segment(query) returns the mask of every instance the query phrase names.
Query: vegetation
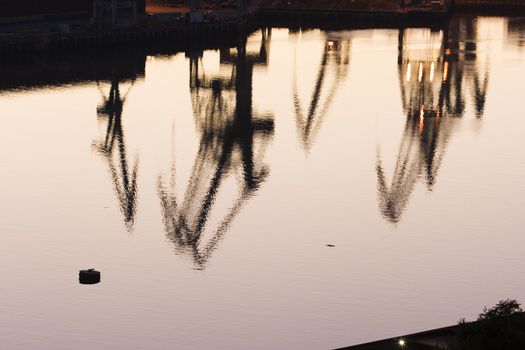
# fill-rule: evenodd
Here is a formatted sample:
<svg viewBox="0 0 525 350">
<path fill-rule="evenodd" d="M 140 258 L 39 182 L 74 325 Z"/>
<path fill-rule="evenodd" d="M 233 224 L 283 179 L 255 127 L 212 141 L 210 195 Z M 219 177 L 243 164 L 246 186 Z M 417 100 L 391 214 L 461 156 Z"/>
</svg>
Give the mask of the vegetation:
<svg viewBox="0 0 525 350">
<path fill-rule="evenodd" d="M 494 307 L 490 308 L 485 307 L 476 322 L 466 322 L 463 318 L 459 323 L 456 342 L 450 348 L 456 350 L 513 350 L 525 348 L 525 315 L 519 303 L 515 300 L 507 299 L 499 302 Z"/>
</svg>

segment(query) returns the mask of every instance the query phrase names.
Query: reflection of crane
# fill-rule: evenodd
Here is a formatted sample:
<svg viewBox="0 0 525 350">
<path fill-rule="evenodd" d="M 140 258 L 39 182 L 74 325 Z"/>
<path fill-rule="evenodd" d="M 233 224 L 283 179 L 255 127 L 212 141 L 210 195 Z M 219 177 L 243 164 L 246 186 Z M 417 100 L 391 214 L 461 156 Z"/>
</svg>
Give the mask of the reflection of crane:
<svg viewBox="0 0 525 350">
<path fill-rule="evenodd" d="M 390 186 L 387 185 L 379 150 L 377 161 L 378 193 L 380 211 L 388 221 L 395 223 L 399 221 L 419 178 L 423 176 L 429 192 L 433 187 L 449 140 L 454 130 L 456 122 L 465 113 L 464 83 L 470 83 L 476 118 L 482 118 L 489 76 L 485 73 L 485 79 L 480 79 L 476 57 L 475 29 L 471 27 L 466 38 L 450 38 L 447 30 L 439 41 L 435 33 L 424 40 L 426 44 L 424 48 L 412 49 L 405 45 L 406 32 L 401 29 L 399 37 L 399 55 L 398 60 L 402 105 L 407 117 Z M 452 28 L 451 32 L 456 33 L 459 28 Z M 436 45 L 440 40 L 441 44 Z"/>
<path fill-rule="evenodd" d="M 512 17 L 507 19 L 507 40 L 511 41 L 515 45 L 521 50 L 525 45 L 525 19 L 522 17 L 514 18 Z"/>
<path fill-rule="evenodd" d="M 263 40 L 260 53 L 249 55 L 246 51 L 246 38 L 240 42 L 235 55 L 228 50 L 221 52 L 221 66 L 232 66 L 232 74 L 226 77 L 216 76 L 209 78 L 205 75 L 198 58 L 190 58 L 190 88 L 197 129 L 200 134 L 200 142 L 191 175 L 182 202 L 178 198 L 175 188 L 175 163 L 172 167 L 170 185 L 167 184 L 163 176 L 159 177 L 158 189 L 167 236 L 175 245 L 178 251 L 191 254 L 198 268 L 203 268 L 243 205 L 259 188 L 269 174 L 269 170 L 263 162 L 264 151 L 273 133 L 274 128 L 273 117 L 269 115 L 254 116 L 252 112 L 252 84 L 253 66 L 267 64 L 266 50 L 269 31 L 263 31 Z M 230 175 L 237 178 L 238 194 L 228 211 L 210 235 L 206 235 L 205 231 L 214 206 L 218 206 L 218 198 L 221 186 Z"/>
<path fill-rule="evenodd" d="M 133 228 L 134 220 L 136 209 L 138 162 L 138 158 L 134 158 L 134 164 L 130 168 L 127 158 L 124 133 L 122 125 L 122 114 L 123 108 L 128 92 L 122 98 L 119 86 L 120 80 L 115 72 L 112 76 L 109 96 L 103 96 L 103 101 L 97 109 L 97 115 L 100 121 L 105 120 L 107 124 L 104 138 L 95 143 L 95 147 L 101 154 L 107 162 L 109 167 L 115 192 L 118 198 L 120 209 L 123 213 L 126 226 L 130 232 Z M 133 79 L 131 86 L 135 83 Z"/>
<path fill-rule="evenodd" d="M 476 34 L 477 36 L 477 19 L 473 16 L 456 16 L 451 19 L 448 25 L 445 38 L 447 47 L 445 48 L 446 62 L 448 61 L 447 71 L 449 78 L 444 82 L 451 85 L 446 87 L 445 102 L 449 113 L 457 117 L 461 117 L 464 113 L 465 103 L 461 93 L 465 90 L 464 84 L 470 87 L 474 104 L 474 110 L 476 118 L 481 118 L 484 112 L 488 82 L 488 72 L 486 67 L 482 72 L 478 64 Z"/>
<path fill-rule="evenodd" d="M 299 134 L 306 152 L 310 150 L 321 127 L 324 118 L 332 102 L 341 81 L 344 80 L 348 72 L 349 59 L 350 53 L 350 40 L 331 40 L 327 38 L 324 47 L 318 72 L 310 102 L 305 116 L 299 94 L 297 80 L 297 67 L 294 71 L 293 86 L 293 98 L 295 113 L 296 123 Z M 325 92 L 326 82 L 326 76 L 329 68 L 334 68 L 333 74 L 334 76 L 332 83 Z M 324 103 L 320 103 L 322 98 L 325 99 Z"/>
</svg>

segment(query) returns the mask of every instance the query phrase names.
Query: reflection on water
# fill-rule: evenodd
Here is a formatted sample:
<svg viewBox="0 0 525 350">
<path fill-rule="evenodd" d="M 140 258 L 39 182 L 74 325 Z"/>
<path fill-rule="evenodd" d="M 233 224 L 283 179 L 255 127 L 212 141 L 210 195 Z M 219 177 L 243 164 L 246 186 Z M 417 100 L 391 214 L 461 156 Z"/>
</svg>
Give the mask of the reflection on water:
<svg viewBox="0 0 525 350">
<path fill-rule="evenodd" d="M 432 191 L 450 139 L 453 133 L 458 118 L 463 118 L 466 106 L 466 99 L 470 98 L 473 103 L 476 118 L 482 118 L 485 104 L 488 84 L 488 72 L 486 66 L 482 67 L 477 61 L 476 38 L 476 22 L 472 17 L 453 18 L 444 30 L 440 32 L 399 30 L 398 59 L 399 78 L 402 104 L 406 120 L 391 181 L 389 186 L 383 167 L 380 148 L 378 151 L 376 168 L 377 172 L 379 208 L 383 216 L 392 223 L 399 222 L 419 178 L 425 183 L 428 191 Z M 410 38 L 410 34 L 415 34 L 416 38 Z M 468 91 L 472 96 L 464 96 Z"/>
<path fill-rule="evenodd" d="M 297 129 L 304 148 L 307 153 L 311 148 L 322 125 L 324 118 L 328 111 L 330 106 L 341 83 L 347 77 L 350 58 L 350 39 L 343 40 L 337 37 L 331 38 L 331 32 L 327 32 L 322 55 L 314 85 L 314 88 L 305 113 L 303 110 L 303 104 L 299 95 L 297 77 L 298 71 L 297 67 L 294 67 L 293 86 L 293 100 Z M 333 82 L 326 84 L 326 75 L 330 73 L 330 69 L 333 73 L 334 77 Z M 298 58 L 296 53 L 295 59 L 296 63 Z"/>
<path fill-rule="evenodd" d="M 514 43 L 521 49 L 525 46 L 525 18 L 508 18 L 508 36 L 512 41 Z"/>
<path fill-rule="evenodd" d="M 523 18 L 483 18 L 460 15 L 436 28 L 410 28 L 343 30 L 263 29 L 214 50 L 141 49 L 136 51 L 54 55 L 47 53 L 12 61 L 0 56 L 0 154 L 2 198 L 0 267 L 3 279 L 0 327 L 0 343 L 10 349 L 54 348 L 105 349 L 209 349 L 308 349 L 331 348 L 452 324 L 460 317 L 472 318 L 482 308 L 506 297 L 524 300 L 523 253 L 525 141 L 519 133 L 525 128 L 520 102 L 525 59 L 522 52 Z M 77 271 L 91 266 L 105 272 L 105 282 L 90 288 L 78 288 Z M 105 309 L 103 318 L 92 305 Z"/>
<path fill-rule="evenodd" d="M 237 47 L 220 49 L 221 73 L 210 75 L 204 70 L 202 51 L 187 52 L 189 68 L 189 87 L 196 128 L 200 138 L 191 176 L 184 195 L 176 194 L 176 165 L 173 159 L 170 174 L 159 174 L 158 187 L 166 233 L 178 251 L 190 253 L 199 267 L 203 267 L 243 205 L 269 176 L 270 168 L 263 160 L 265 151 L 271 142 L 274 131 L 273 115 L 253 111 L 252 90 L 254 66 L 264 67 L 268 66 L 272 36 L 271 29 L 262 29 L 258 34 L 259 49 L 248 53 L 246 37 L 239 39 Z M 469 104 L 473 105 L 475 118 L 483 118 L 489 77 L 486 59 L 479 60 L 477 49 L 477 19 L 469 16 L 455 16 L 440 30 L 400 28 L 398 36 L 398 76 L 405 122 L 391 180 L 387 178 L 381 148 L 377 148 L 376 172 L 379 210 L 385 219 L 393 224 L 399 222 L 418 181 L 423 181 L 428 191 L 432 191 L 449 142 L 459 118 L 463 117 Z M 97 108 L 97 120 L 106 131 L 94 144 L 94 148 L 106 161 L 127 231 L 133 230 L 138 197 L 137 180 L 139 169 L 138 155 L 127 154 L 123 115 L 126 99 L 138 78 L 144 77 L 146 53 L 128 53 L 73 61 L 48 75 L 41 73 L 31 80 L 27 72 L 6 70 L 3 89 L 7 89 L 94 80 L 103 100 Z M 351 57 L 351 35 L 342 36 L 337 32 L 322 32 L 323 42 L 320 62 L 317 67 L 311 94 L 306 103 L 301 98 L 299 88 L 297 63 L 301 58 L 295 51 L 292 81 L 292 101 L 297 131 L 306 154 L 311 150 L 338 91 L 348 75 Z M 229 206 L 230 210 L 215 228 L 208 227 L 208 222 L 225 178 L 231 176 L 237 180 L 238 196 Z M 507 27 L 511 36 L 523 35 L 522 19 L 509 19 Z M 298 32 L 290 31 L 297 42 Z"/>
<path fill-rule="evenodd" d="M 177 252 L 190 254 L 198 268 L 203 268 L 242 207 L 267 179 L 270 173 L 269 165 L 264 163 L 264 155 L 274 135 L 274 118 L 272 114 L 254 111 L 252 97 L 254 66 L 268 67 L 272 29 L 262 29 L 250 38 L 258 43 L 258 51 L 247 51 L 247 37 L 241 38 L 235 48 L 222 48 L 219 56 L 221 71 L 215 74 L 207 74 L 203 60 L 203 51 L 186 52 L 189 68 L 189 88 L 196 129 L 200 139 L 191 174 L 183 195 L 176 192 L 176 165 L 174 156 L 169 173 L 159 174 L 157 187 L 166 234 Z M 439 30 L 399 28 L 397 62 L 401 101 L 405 122 L 391 179 L 387 178 L 381 148 L 377 147 L 376 169 L 379 212 L 388 222 L 396 223 L 400 221 L 418 181 L 424 182 L 428 191 L 432 191 L 449 142 L 459 118 L 464 116 L 467 106 L 471 103 L 477 120 L 483 117 L 489 77 L 486 59 L 479 60 L 477 49 L 477 18 L 457 15 Z M 44 85 L 69 79 L 76 81 L 94 80 L 103 100 L 97 108 L 97 119 L 105 131 L 94 144 L 94 149 L 106 161 L 127 231 L 133 230 L 138 198 L 137 178 L 139 173 L 138 154 L 128 155 L 122 118 L 126 99 L 136 80 L 145 76 L 146 53 L 130 53 L 75 62 L 79 66 L 65 65 L 73 70 L 56 72 L 51 76 L 38 77 L 33 85 Z M 310 68 L 316 72 L 309 97 L 305 104 L 300 93 L 298 61 L 302 59 L 295 50 L 292 80 L 292 101 L 297 131 L 306 154 L 311 150 L 338 91 L 348 75 L 350 65 L 352 32 L 342 35 L 336 31 L 324 31 L 319 65 Z M 226 205 L 218 200 L 225 178 L 234 177 L 238 187 L 236 196 Z M 225 205 L 230 209 L 217 223 L 208 224 L 215 207 Z M 523 32 L 520 19 L 509 19 L 508 30 L 512 36 Z M 8 89 L 13 85 L 31 87 L 31 82 L 6 80 Z M 297 46 L 299 35 L 310 32 L 289 30 Z"/>
<path fill-rule="evenodd" d="M 138 156 L 134 156 L 131 167 L 128 163 L 128 156 L 126 150 L 126 144 L 122 122 L 122 114 L 127 95 L 135 83 L 135 78 L 133 74 L 130 86 L 124 96 L 121 96 L 120 87 L 121 80 L 119 68 L 116 62 L 112 68 L 112 73 L 109 91 L 109 95 L 106 96 L 97 80 L 97 88 L 100 90 L 103 100 L 97 108 L 97 117 L 100 123 L 105 125 L 106 133 L 101 139 L 94 143 L 95 148 L 107 162 L 121 211 L 124 216 L 124 221 L 129 232 L 133 229 L 134 219 L 136 211 L 137 187 L 138 163 Z"/>
<path fill-rule="evenodd" d="M 274 132 L 273 115 L 261 114 L 252 109 L 252 80 L 254 65 L 267 66 L 267 60 L 271 31 L 263 29 L 259 53 L 251 53 L 246 51 L 246 38 L 242 39 L 235 49 L 223 49 L 220 53 L 220 66 L 229 70 L 229 74 L 208 76 L 202 66 L 202 53 L 190 53 L 190 88 L 196 127 L 200 136 L 200 140 L 191 175 L 183 197 L 176 194 L 176 167 L 174 159 L 170 175 L 160 175 L 158 183 L 158 190 L 167 237 L 175 245 L 176 251 L 192 255 L 197 268 L 204 268 L 207 262 L 245 202 L 258 190 L 269 174 L 269 168 L 264 162 L 264 154 Z M 216 227 L 209 228 L 210 232 L 206 235 L 207 224 L 225 180 L 229 176 L 235 177 L 237 184 L 237 193 L 226 214 L 218 223 Z"/>
</svg>

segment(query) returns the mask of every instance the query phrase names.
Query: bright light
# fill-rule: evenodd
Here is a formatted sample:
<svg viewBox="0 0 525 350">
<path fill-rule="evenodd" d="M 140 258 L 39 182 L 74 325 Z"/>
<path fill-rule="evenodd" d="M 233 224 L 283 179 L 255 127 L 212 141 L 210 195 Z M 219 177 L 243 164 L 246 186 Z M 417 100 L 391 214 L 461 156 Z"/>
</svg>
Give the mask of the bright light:
<svg viewBox="0 0 525 350">
<path fill-rule="evenodd" d="M 444 65 L 443 76 L 442 80 L 445 81 L 447 80 L 448 76 L 448 62 L 445 62 Z"/>
<path fill-rule="evenodd" d="M 421 106 L 421 107 L 419 119 L 418 130 L 419 128 L 419 133 L 422 134 L 424 127 L 424 105 Z M 404 343 L 404 340 L 403 341 Z"/>
<path fill-rule="evenodd" d="M 398 341 L 399 346 L 403 347 L 403 345 L 404 347 L 406 343 L 405 340 L 401 339 Z"/>
</svg>

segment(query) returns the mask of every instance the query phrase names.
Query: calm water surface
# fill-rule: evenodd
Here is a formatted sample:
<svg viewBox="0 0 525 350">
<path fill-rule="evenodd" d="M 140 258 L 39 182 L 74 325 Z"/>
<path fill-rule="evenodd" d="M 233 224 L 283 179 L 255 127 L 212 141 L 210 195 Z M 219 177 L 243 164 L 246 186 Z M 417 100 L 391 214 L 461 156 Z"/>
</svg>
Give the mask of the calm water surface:
<svg viewBox="0 0 525 350">
<path fill-rule="evenodd" d="M 525 114 L 525 19 L 458 16 L 440 30 L 418 29 L 391 30 L 381 29 L 339 31 L 271 29 L 260 30 L 228 49 L 160 55 L 122 53 L 116 56 L 61 58 L 3 65 L 0 76 L 0 211 L 0 295 L 0 345 L 6 349 L 327 349 L 456 323 L 461 316 L 472 320 L 483 307 L 509 297 L 525 302 L 525 226 Z M 102 272 L 102 283 L 90 286 L 78 284 L 78 269 L 94 267 Z"/>
</svg>

